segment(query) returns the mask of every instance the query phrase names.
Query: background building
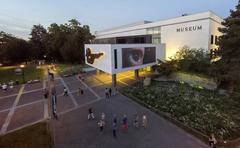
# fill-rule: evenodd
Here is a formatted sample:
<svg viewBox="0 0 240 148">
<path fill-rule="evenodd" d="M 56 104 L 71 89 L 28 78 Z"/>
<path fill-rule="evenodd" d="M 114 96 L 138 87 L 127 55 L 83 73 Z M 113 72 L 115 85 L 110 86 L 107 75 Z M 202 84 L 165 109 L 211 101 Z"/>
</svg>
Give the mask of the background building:
<svg viewBox="0 0 240 148">
<path fill-rule="evenodd" d="M 221 34 L 218 30 L 219 27 L 223 27 L 220 23 L 224 20 L 218 16 L 211 11 L 207 11 L 202 13 L 187 15 L 171 19 L 154 22 L 146 21 L 135 23 L 114 28 L 96 32 L 96 38 L 94 42 L 96 44 L 141 44 L 145 43 L 152 44 L 166 44 L 166 51 L 165 55 L 166 59 L 174 55 L 179 49 L 186 45 L 192 48 L 202 48 L 208 51 L 213 50 L 217 50 L 217 45 L 216 45 L 218 38 Z"/>
<path fill-rule="evenodd" d="M 222 27 L 221 22 L 224 20 L 210 11 L 191 15 L 186 15 L 171 19 L 155 22 L 144 21 L 101 31 L 96 32 L 96 38 L 93 42 L 93 44 L 86 44 L 85 47 L 86 63 L 91 66 L 103 71 L 112 75 L 114 84 L 116 81 L 116 74 L 124 71 L 135 70 L 136 76 L 138 73 L 138 69 L 157 64 L 157 59 L 163 60 L 167 60 L 171 57 L 174 56 L 177 51 L 184 46 L 188 46 L 191 48 L 202 48 L 209 52 L 217 50 L 217 45 L 218 37 L 222 34 L 218 31 L 218 27 Z"/>
</svg>

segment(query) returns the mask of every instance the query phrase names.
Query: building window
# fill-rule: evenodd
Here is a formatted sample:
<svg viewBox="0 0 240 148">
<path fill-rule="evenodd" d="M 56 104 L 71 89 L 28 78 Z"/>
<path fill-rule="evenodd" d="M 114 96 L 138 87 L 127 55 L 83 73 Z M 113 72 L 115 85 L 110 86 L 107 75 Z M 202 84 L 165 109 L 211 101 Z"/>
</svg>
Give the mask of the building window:
<svg viewBox="0 0 240 148">
<path fill-rule="evenodd" d="M 160 44 L 161 40 L 160 42 L 160 37 L 155 37 L 152 39 L 152 43 L 155 44 Z"/>
<path fill-rule="evenodd" d="M 154 30 L 153 28 L 149 28 L 148 30 L 147 28 L 147 34 L 153 34 Z"/>
<path fill-rule="evenodd" d="M 214 37 L 215 36 L 211 35 L 211 44 L 214 44 Z"/>
<path fill-rule="evenodd" d="M 118 67 L 117 62 L 117 49 L 114 49 L 114 61 L 115 69 L 119 68 Z"/>
<path fill-rule="evenodd" d="M 160 34 L 161 30 L 161 28 L 160 27 L 157 27 L 153 28 L 148 28 L 147 30 L 147 34 Z"/>
<path fill-rule="evenodd" d="M 218 44 L 218 36 L 215 36 L 215 44 Z"/>
</svg>

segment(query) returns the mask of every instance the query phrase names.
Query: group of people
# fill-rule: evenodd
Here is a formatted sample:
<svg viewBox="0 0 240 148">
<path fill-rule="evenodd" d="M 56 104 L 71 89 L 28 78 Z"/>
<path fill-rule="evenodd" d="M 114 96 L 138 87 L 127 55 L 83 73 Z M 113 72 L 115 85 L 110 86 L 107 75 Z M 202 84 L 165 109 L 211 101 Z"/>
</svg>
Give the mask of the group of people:
<svg viewBox="0 0 240 148">
<path fill-rule="evenodd" d="M 106 124 L 105 115 L 105 113 L 101 113 L 101 115 L 100 119 L 97 123 L 99 127 L 100 132 L 103 132 L 104 128 Z M 126 114 L 124 114 L 122 120 L 122 122 L 121 127 L 124 132 L 128 132 L 127 131 L 129 127 L 129 125 L 128 118 Z M 118 116 L 114 115 L 112 123 L 112 129 L 113 137 L 116 138 L 117 136 L 117 128 L 118 126 L 117 121 L 117 117 Z M 133 126 L 133 127 L 138 128 L 140 127 L 139 115 L 138 114 L 134 115 Z M 95 114 L 94 116 L 93 110 L 94 109 L 90 108 L 88 110 L 88 117 L 87 115 L 88 120 L 93 119 L 95 119 Z M 148 124 L 147 116 L 144 114 L 142 117 L 142 127 L 147 128 L 147 122 Z"/>
<path fill-rule="evenodd" d="M 68 96 L 68 90 L 65 86 L 63 89 L 63 96 Z M 80 96 L 84 94 L 84 90 L 80 87 L 78 89 L 78 95 Z"/>
<path fill-rule="evenodd" d="M 7 84 L 5 83 L 1 84 L 0 82 L 0 88 L 3 90 L 7 91 L 8 89 L 12 90 L 14 87 L 14 83 L 15 82 L 11 81 Z M 17 80 L 16 83 L 17 86 L 19 84 Z"/>
<path fill-rule="evenodd" d="M 105 98 L 110 98 L 112 96 L 116 95 L 118 90 L 117 91 L 117 87 L 112 87 L 114 88 L 109 87 L 111 88 L 105 88 Z"/>
</svg>

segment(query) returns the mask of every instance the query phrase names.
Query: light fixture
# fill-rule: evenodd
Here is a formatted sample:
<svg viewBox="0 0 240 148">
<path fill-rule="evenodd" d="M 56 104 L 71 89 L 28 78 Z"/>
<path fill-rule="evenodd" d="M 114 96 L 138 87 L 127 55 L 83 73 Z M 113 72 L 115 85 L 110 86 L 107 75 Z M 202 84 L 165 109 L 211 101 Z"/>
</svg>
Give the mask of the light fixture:
<svg viewBox="0 0 240 148">
<path fill-rule="evenodd" d="M 19 66 L 21 67 L 19 68 L 24 68 L 26 66 L 23 64 Z"/>
</svg>

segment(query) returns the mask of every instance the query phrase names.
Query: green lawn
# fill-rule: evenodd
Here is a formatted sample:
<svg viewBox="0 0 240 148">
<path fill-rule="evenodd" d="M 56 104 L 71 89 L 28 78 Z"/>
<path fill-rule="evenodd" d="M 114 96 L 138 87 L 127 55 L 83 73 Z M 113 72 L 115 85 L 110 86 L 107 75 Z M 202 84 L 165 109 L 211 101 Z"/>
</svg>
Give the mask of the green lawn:
<svg viewBox="0 0 240 148">
<path fill-rule="evenodd" d="M 63 74 L 69 74 L 76 73 L 80 72 L 82 68 L 87 67 L 87 65 L 73 64 L 56 64 L 56 69 L 58 73 Z"/>
<path fill-rule="evenodd" d="M 47 129 L 47 124 L 46 122 L 42 122 L 25 128 L 3 136 L 0 136 L 0 148 L 51 148 L 52 146 L 51 136 Z"/>
<path fill-rule="evenodd" d="M 23 75 L 16 75 L 15 73 L 15 69 L 20 67 L 18 66 L 6 66 L 4 67 L 0 67 L 0 83 L 7 82 L 9 82 L 11 80 L 16 81 L 14 80 L 19 80 L 20 82 L 21 84 L 23 79 L 22 76 Z M 25 79 L 26 81 L 30 80 L 39 79 L 43 79 L 44 77 L 44 73 L 45 75 L 46 68 L 38 68 L 37 70 L 36 65 L 27 65 L 24 69 Z"/>
<path fill-rule="evenodd" d="M 150 107 L 155 108 L 155 109 L 166 113 L 175 119 L 192 128 L 197 130 L 206 135 L 213 133 L 220 139 L 234 139 L 240 137 L 240 96 L 236 96 L 228 97 L 219 95 L 215 92 L 206 90 L 193 86 L 186 84 L 175 82 L 161 82 L 153 81 L 150 87 L 143 87 L 141 82 L 137 84 L 133 87 L 126 87 L 123 91 L 146 103 Z"/>
</svg>

